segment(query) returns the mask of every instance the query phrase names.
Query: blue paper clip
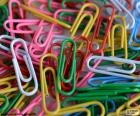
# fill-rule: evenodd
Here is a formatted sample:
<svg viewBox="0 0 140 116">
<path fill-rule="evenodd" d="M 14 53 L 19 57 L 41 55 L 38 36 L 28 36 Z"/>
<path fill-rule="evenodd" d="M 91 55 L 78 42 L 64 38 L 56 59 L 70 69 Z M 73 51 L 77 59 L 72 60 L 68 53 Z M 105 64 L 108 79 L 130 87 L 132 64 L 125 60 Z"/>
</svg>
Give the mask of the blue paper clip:
<svg viewBox="0 0 140 116">
<path fill-rule="evenodd" d="M 131 81 L 132 79 L 123 78 L 119 77 L 111 76 L 107 76 L 105 77 L 95 77 L 88 80 L 88 85 L 93 87 L 100 86 L 98 85 L 103 84 L 110 83 L 124 81 L 122 82 L 127 81 Z"/>
<path fill-rule="evenodd" d="M 129 48 L 133 50 L 140 50 L 140 46 L 133 46 L 132 44 L 133 42 L 137 44 L 140 44 L 140 41 L 137 37 L 138 32 L 140 27 L 140 20 L 137 14 L 139 14 L 140 12 L 139 5 L 140 7 L 140 2 L 136 1 L 135 2 L 134 4 L 136 5 L 133 5 L 137 7 L 135 8 L 137 9 L 133 10 L 133 16 L 135 19 L 135 24 L 133 29 L 132 29 L 130 37 L 128 41 Z"/>
</svg>

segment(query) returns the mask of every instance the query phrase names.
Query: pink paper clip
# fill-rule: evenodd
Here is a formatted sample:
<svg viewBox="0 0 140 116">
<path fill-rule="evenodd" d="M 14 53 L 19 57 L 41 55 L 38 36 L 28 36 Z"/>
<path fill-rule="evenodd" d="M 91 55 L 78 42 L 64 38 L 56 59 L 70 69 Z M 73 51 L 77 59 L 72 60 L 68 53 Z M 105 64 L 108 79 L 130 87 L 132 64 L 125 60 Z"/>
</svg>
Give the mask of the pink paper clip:
<svg viewBox="0 0 140 116">
<path fill-rule="evenodd" d="M 54 34 L 61 34 L 62 33 L 62 29 L 61 29 L 62 28 L 56 25 L 55 27 L 52 27 L 52 25 L 51 25 L 49 32 L 45 33 L 45 36 L 47 35 L 47 37 L 44 38 L 42 38 L 41 37 L 39 38 L 39 34 L 41 36 L 41 34 L 42 32 L 40 31 L 42 29 L 40 28 L 40 30 L 38 31 L 38 34 L 36 36 L 38 36 L 33 39 L 34 44 L 36 44 L 38 47 L 41 47 L 41 48 L 46 48 L 47 46 L 50 43 L 51 40 L 53 40 L 51 39 L 53 37 Z M 57 29 L 53 31 L 53 29 Z M 48 34 L 48 35 L 47 34 Z M 37 38 L 38 37 L 38 38 Z M 42 39 L 42 40 L 41 40 Z"/>
<path fill-rule="evenodd" d="M 42 44 L 42 41 L 40 39 L 41 33 L 43 36 L 42 32 L 43 28 L 42 25 L 39 30 L 35 33 L 32 41 L 29 46 L 29 51 L 31 56 L 35 61 L 39 61 L 39 59 L 42 55 L 46 53 L 44 50 L 46 46 L 47 47 L 48 47 L 49 42 L 46 42 L 45 40 L 46 45 L 44 43 L 42 46 L 41 42 Z M 52 38 L 52 34 L 50 37 L 48 34 L 47 39 L 51 40 Z M 43 34 L 46 36 L 48 33 Z M 43 44 L 44 42 L 43 40 Z"/>
<path fill-rule="evenodd" d="M 51 26 L 46 38 L 44 39 L 43 43 L 39 43 L 40 39 L 41 38 L 37 38 L 40 36 L 41 32 L 41 27 L 39 31 L 38 29 L 38 31 L 34 39 L 33 38 L 33 43 L 31 43 L 29 47 L 29 51 L 32 57 L 35 61 L 38 61 L 41 56 L 43 55 L 47 52 L 49 47 L 50 47 L 50 43 L 51 43 L 53 39 L 55 34 L 62 34 L 63 30 L 62 32 L 62 27 L 59 26 L 55 24 L 51 24 Z M 59 9 L 61 10 L 57 10 L 54 15 L 54 18 L 57 18 L 59 13 L 65 11 L 72 11 L 74 10 L 69 10 Z M 38 47 L 43 48 L 43 51 L 38 50 Z M 37 53 L 39 54 L 36 54 Z"/>
<path fill-rule="evenodd" d="M 9 15 L 8 19 L 11 20 L 11 19 L 15 19 L 14 14 L 15 14 L 13 10 L 14 10 L 13 5 L 13 4 L 17 4 L 17 5 L 19 9 L 18 11 L 19 15 L 19 16 L 22 20 L 24 17 L 24 13 L 21 7 L 20 6 L 21 4 L 19 0 L 10 0 L 8 3 Z M 14 25 L 11 21 L 9 25 L 9 26 L 12 31 L 14 29 Z M 15 37 L 15 34 L 11 32 L 10 31 L 11 36 Z"/>
<path fill-rule="evenodd" d="M 10 19 L 12 20 L 7 20 L 4 22 L 4 26 L 7 31 L 14 34 L 33 34 L 35 31 L 28 28 L 27 27 L 27 26 L 33 26 L 38 24 L 39 22 L 39 20 L 24 19 Z M 7 26 L 12 23 L 13 25 L 14 23 L 18 25 L 16 26 L 15 30 L 13 26 L 12 30 L 10 27 Z M 23 29 L 25 30 L 22 30 L 21 27 L 22 27 L 26 27 L 26 29 L 28 30 Z"/>
</svg>

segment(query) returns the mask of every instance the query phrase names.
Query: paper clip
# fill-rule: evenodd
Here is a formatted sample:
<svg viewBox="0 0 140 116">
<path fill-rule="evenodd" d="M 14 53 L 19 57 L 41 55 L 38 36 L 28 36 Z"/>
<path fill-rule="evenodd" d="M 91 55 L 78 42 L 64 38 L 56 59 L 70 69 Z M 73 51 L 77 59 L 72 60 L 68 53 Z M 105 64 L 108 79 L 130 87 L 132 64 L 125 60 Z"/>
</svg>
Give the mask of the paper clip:
<svg viewBox="0 0 140 116">
<path fill-rule="evenodd" d="M 24 94 L 28 96 L 34 95 L 37 91 L 38 89 L 38 83 L 35 71 L 34 70 L 34 69 L 30 56 L 28 52 L 28 49 L 24 40 L 20 39 L 16 39 L 14 40 L 13 40 L 10 46 L 13 58 L 14 59 L 12 59 L 15 71 L 18 84 L 20 91 Z M 23 54 L 23 58 L 30 74 L 29 78 L 26 79 L 22 74 L 17 60 L 15 51 L 14 50 L 14 45 L 17 43 L 21 43 L 23 46 L 25 50 L 25 52 Z M 34 83 L 34 87 L 35 86 L 33 90 L 29 92 L 26 92 L 23 88 L 21 82 L 21 81 L 26 82 L 30 82 L 33 78 Z"/>
<path fill-rule="evenodd" d="M 120 100 L 127 101 L 128 99 L 128 98 L 124 96 L 120 96 L 119 97 L 118 92 L 117 93 L 114 91 L 118 90 L 117 91 L 121 91 L 122 86 L 120 89 L 119 87 L 119 90 L 115 88 L 116 89 L 112 89 L 109 87 L 108 89 L 107 86 L 105 90 L 103 86 L 102 88 L 97 87 L 93 87 L 95 88 L 91 87 L 86 88 L 88 87 L 84 88 L 86 87 L 82 88 L 77 88 L 77 92 L 78 92 L 77 94 L 70 98 L 65 98 L 63 102 L 62 101 L 62 106 L 64 106 L 72 102 L 72 103 L 74 102 L 78 103 L 76 102 L 82 102 L 80 101 L 85 102 L 97 100 L 102 101 L 115 100 L 113 101 L 117 100 L 116 101 Z M 128 88 L 126 88 L 125 91 L 128 91 Z"/>
<path fill-rule="evenodd" d="M 61 44 L 62 43 L 57 42 L 59 43 L 56 43 L 52 44 L 48 52 L 51 53 L 55 54 L 58 58 L 59 57 L 60 51 L 59 51 Z M 65 72 L 71 70 L 68 68 L 72 67 L 70 65 L 71 60 L 70 62 L 71 58 L 71 56 L 69 57 L 67 56 L 71 55 L 68 53 L 72 51 L 71 50 L 69 51 L 66 49 L 64 49 L 64 52 L 66 56 L 67 57 L 69 58 L 66 58 L 67 60 L 65 64 L 64 71 L 64 75 L 68 74 Z M 67 83 L 61 82 L 62 90 L 69 91 L 70 91 L 72 86 L 71 87 L 70 83 Z M 52 90 L 50 90 L 50 94 L 52 95 Z M 49 62 L 51 61 L 48 61 L 49 65 L 51 64 Z M 52 64 L 54 64 L 53 61 Z M 63 98 L 63 96 L 60 97 Z"/>
<path fill-rule="evenodd" d="M 80 90 L 77 89 L 78 94 L 77 94 L 74 96 L 70 98 L 66 98 L 64 101 L 65 103 L 68 102 L 68 103 L 71 102 L 82 102 L 80 101 L 84 102 L 96 100 L 104 101 L 105 99 L 105 101 L 108 100 L 106 101 L 111 100 L 117 101 L 119 100 L 128 101 L 128 98 L 125 96 L 121 96 L 129 93 L 134 93 L 137 92 L 138 94 L 140 89 L 136 89 L 138 88 L 134 85 L 136 84 L 134 82 L 132 86 L 131 84 L 131 88 L 129 85 L 129 84 L 122 86 L 119 87 L 119 83 L 116 87 L 116 83 L 114 86 L 114 84 L 110 85 L 109 83 L 110 86 L 107 85 L 109 84 L 104 84 L 104 86 L 97 87 L 96 85 L 96 87 L 80 88 Z M 120 83 L 121 86 L 124 83 Z M 139 83 L 136 85 L 139 86 Z M 123 91 L 121 88 L 123 88 L 124 87 Z M 129 87 L 127 87 L 128 85 Z"/>
<path fill-rule="evenodd" d="M 53 114 L 52 115 L 57 113 L 60 109 L 60 104 L 59 93 L 57 92 L 56 83 L 56 73 L 55 69 L 51 66 L 46 66 L 48 67 L 43 68 L 43 61 L 47 58 L 53 58 L 56 62 L 57 64 L 57 57 L 55 55 L 51 54 L 47 54 L 43 56 L 40 61 L 40 75 L 41 79 L 40 77 L 41 81 L 41 85 L 42 99 L 43 108 L 46 114 L 51 114 L 49 115 Z M 52 74 L 53 80 L 54 82 L 55 96 L 57 107 L 55 111 L 50 111 L 45 107 L 47 106 L 46 103 L 46 96 L 49 96 L 48 86 L 46 80 L 46 79 L 48 80 L 45 75 L 46 75 L 47 72 L 51 72 Z"/>
<path fill-rule="evenodd" d="M 12 9 L 14 3 L 16 3 L 18 5 L 19 11 L 18 13 L 21 13 L 19 15 L 21 16 L 19 17 L 23 19 L 24 18 L 24 14 L 23 11 L 20 6 L 22 4 L 17 0 L 11 0 L 8 2 L 9 14 L 9 19 L 14 19 L 14 15 L 15 15 L 13 11 L 13 7 Z"/>
<path fill-rule="evenodd" d="M 114 58 L 115 54 L 114 49 L 115 43 L 116 45 L 114 38 L 115 40 L 114 34 L 115 36 L 115 31 L 116 29 L 120 29 L 119 32 L 120 33 L 122 34 L 119 36 L 121 36 L 120 39 L 120 44 L 119 48 L 123 48 L 124 49 L 124 53 L 125 55 L 124 56 L 126 60 L 128 57 L 128 52 L 127 48 L 128 50 L 127 45 L 127 38 L 126 23 L 124 17 L 116 15 L 115 18 L 116 19 L 117 19 L 121 20 L 122 24 L 123 25 L 119 24 L 116 24 L 112 26 L 111 33 L 111 54 Z M 119 39 L 118 37 L 117 40 Z M 121 32 L 120 31 L 121 29 Z"/>
<path fill-rule="evenodd" d="M 114 19 L 115 11 L 114 7 L 111 5 L 104 5 L 100 10 L 99 15 L 97 19 L 97 20 L 94 30 L 92 38 L 90 47 L 90 51 L 95 54 L 100 53 L 104 50 L 106 44 L 107 38 L 108 40 L 109 33 L 111 29 L 112 23 Z M 106 24 L 106 25 L 103 30 L 104 32 L 103 37 L 100 37 L 103 39 L 99 49 L 95 50 L 93 50 L 92 45 L 95 39 L 99 38 L 101 27 L 101 25 L 102 27 L 105 22 Z M 111 11 L 111 12 L 108 16 L 104 16 L 103 13 L 108 9 L 112 10 Z"/>
<path fill-rule="evenodd" d="M 10 0 L 8 3 L 9 14 L 8 19 L 9 20 L 16 18 L 14 16 L 16 13 L 13 12 L 13 3 L 16 3 L 18 6 L 19 10 L 18 14 L 19 12 L 19 16 L 22 20 L 24 18 L 24 14 L 23 11 L 20 6 L 21 5 L 20 1 L 16 0 Z M 11 22 L 9 26 L 11 30 L 12 29 L 14 28 L 14 24 Z M 15 37 L 15 34 L 14 33 L 10 33 L 11 35 L 11 36 Z"/>
<path fill-rule="evenodd" d="M 77 30 L 82 21 L 85 17 L 90 17 L 89 21 L 87 25 L 83 31 L 81 35 L 81 36 L 86 37 L 88 36 L 96 20 L 99 13 L 99 9 L 95 4 L 91 3 L 85 3 L 87 4 L 83 5 L 78 14 L 70 30 L 70 35 L 72 39 L 74 37 Z M 94 18 L 92 14 L 88 13 L 83 13 L 86 8 L 89 8 L 87 7 L 92 8 L 95 10 Z"/>
<path fill-rule="evenodd" d="M 31 8 L 27 6 L 22 4 L 21 7 L 26 10 L 32 13 L 39 18 L 40 18 L 51 23 L 54 23 L 66 28 L 69 28 L 67 29 L 71 28 L 71 26 L 62 22 L 61 22 L 58 20 L 49 16 L 42 13 L 33 8 Z"/>
<path fill-rule="evenodd" d="M 135 79 L 139 80 L 139 78 L 137 77 L 131 76 L 127 74 L 132 74 L 136 69 L 136 64 L 140 64 L 140 62 L 138 61 L 131 60 L 127 59 L 112 57 L 97 56 L 91 56 L 87 61 L 87 66 L 89 70 L 95 72 L 95 73 L 99 73 L 109 75 L 121 77 L 133 79 Z M 131 70 L 124 70 L 111 67 L 112 68 L 108 67 L 103 68 L 105 67 L 96 68 L 98 69 L 93 68 L 90 66 L 90 62 L 93 60 L 95 60 L 96 58 L 96 62 L 98 60 L 104 60 L 102 61 L 106 60 L 109 61 L 122 62 L 128 64 L 129 64 L 133 67 L 132 68 Z"/>
<path fill-rule="evenodd" d="M 106 76 L 104 77 L 95 77 L 88 80 L 88 85 L 92 86 L 93 87 L 97 86 L 101 84 L 111 83 L 115 82 L 119 82 L 124 81 L 122 82 L 126 81 L 130 81 L 131 79 L 122 78 L 120 77 L 110 76 Z M 97 81 L 98 83 L 99 84 L 96 83 Z"/>
<path fill-rule="evenodd" d="M 28 19 L 30 20 L 26 19 L 9 19 L 11 20 L 7 20 L 4 22 L 4 26 L 7 31 L 11 33 L 18 34 L 32 34 L 36 31 L 28 29 L 27 26 L 33 26 L 38 24 L 39 22 L 39 20 L 32 20 Z M 15 28 L 15 30 L 13 26 L 12 30 L 10 27 L 7 26 L 11 23 L 14 24 L 18 23 Z M 21 28 L 24 27 L 24 30 Z M 26 29 L 28 30 L 25 30 Z"/>
<path fill-rule="evenodd" d="M 48 32 L 44 32 L 44 35 L 42 32 L 42 37 L 40 37 L 38 36 L 41 36 L 41 30 L 40 32 L 41 28 L 36 35 L 35 33 L 35 36 L 37 36 L 37 37 L 33 38 L 34 40 L 33 39 L 34 45 L 35 43 L 38 47 L 43 48 L 44 46 L 45 50 L 44 49 L 45 53 L 47 50 L 45 49 L 49 48 L 45 46 L 49 46 L 49 44 L 53 38 L 55 34 L 62 34 L 61 28 L 62 30 L 62 28 L 54 24 L 53 24 L 51 25 L 50 26 L 50 30 Z M 47 33 L 47 38 L 46 36 L 43 41 L 43 38 Z M 57 31 L 55 31 L 56 28 Z"/>
<path fill-rule="evenodd" d="M 99 84 L 95 84 L 93 80 L 93 84 L 92 82 L 88 84 L 93 87 L 99 87 L 100 89 L 104 88 L 105 89 L 109 89 L 108 91 L 109 93 L 109 90 L 115 89 L 115 93 L 116 92 L 115 94 L 120 94 L 118 93 L 122 92 L 120 93 L 124 92 L 122 93 L 129 92 L 138 92 L 140 89 L 138 88 L 140 88 L 139 84 L 140 84 L 139 82 L 130 82 L 133 80 L 120 80 L 120 82 L 115 83 L 111 83 Z M 123 90 L 117 90 L 120 89 L 123 88 Z"/>
<path fill-rule="evenodd" d="M 62 43 L 60 49 L 60 53 L 58 57 L 58 65 L 57 80 L 57 84 L 56 82 L 57 88 L 60 94 L 65 95 L 72 95 L 74 93 L 76 86 L 76 80 L 75 82 L 76 78 L 76 46 L 75 42 L 71 39 L 65 39 Z M 71 53 L 68 59 L 66 59 L 66 56 L 64 54 L 64 50 L 66 42 L 67 43 L 69 43 L 73 46 L 69 49 L 72 49 L 72 55 Z M 61 81 L 62 79 L 62 82 L 66 83 L 69 84 L 67 83 L 72 83 L 72 87 L 73 86 L 71 90 L 67 92 L 62 90 L 61 85 Z M 71 70 L 70 71 L 69 74 L 67 76 L 70 78 L 65 78 L 63 73 L 64 67 L 66 72 L 66 68 L 70 69 L 68 70 L 67 71 Z M 66 67 L 68 66 L 68 62 L 70 67 L 71 68 Z M 70 58 L 72 61 L 72 62 L 70 65 L 71 60 L 70 62 Z M 67 65 L 65 68 L 64 65 Z"/>
<path fill-rule="evenodd" d="M 77 60 L 79 61 L 75 64 L 77 64 L 76 69 L 77 67 L 76 71 L 77 69 L 76 79 L 77 81 L 81 72 L 84 68 L 86 59 L 89 54 L 88 50 L 89 52 L 89 47 L 90 43 L 89 45 L 89 40 L 84 37 L 79 36 L 79 37 L 74 38 L 74 40 L 76 43 L 80 42 L 80 46 L 77 46 L 77 50 L 76 57 L 80 56 L 78 57 L 81 58 L 81 61 Z M 78 67 L 78 63 L 80 63 L 79 65 Z M 81 44 L 82 41 L 83 44 Z"/>
<path fill-rule="evenodd" d="M 133 14 L 134 18 L 135 16 L 135 23 L 134 27 L 131 32 L 130 37 L 128 41 L 129 48 L 133 50 L 140 50 L 140 49 L 139 45 L 140 41 L 137 37 L 138 32 L 140 27 L 140 23 L 139 25 L 140 21 L 139 18 L 136 13 L 137 13 L 134 9 Z M 136 44 L 136 45 L 135 46 L 135 44 Z"/>
<path fill-rule="evenodd" d="M 55 54 L 49 53 L 44 56 L 46 57 L 43 57 L 43 60 L 46 60 L 43 62 L 41 61 L 42 64 L 40 64 L 40 67 L 43 71 L 43 64 L 46 65 L 46 69 L 48 67 L 52 67 L 56 72 L 57 64 L 58 60 L 57 62 L 57 56 L 53 55 Z M 53 90 L 54 85 L 54 81 L 52 77 L 51 79 L 51 73 L 50 75 L 49 71 L 46 72 L 49 72 L 45 75 L 47 75 L 48 84 L 48 88 L 50 93 L 50 96 L 54 97 L 55 96 Z M 42 76 L 42 73 L 41 74 Z"/>
</svg>

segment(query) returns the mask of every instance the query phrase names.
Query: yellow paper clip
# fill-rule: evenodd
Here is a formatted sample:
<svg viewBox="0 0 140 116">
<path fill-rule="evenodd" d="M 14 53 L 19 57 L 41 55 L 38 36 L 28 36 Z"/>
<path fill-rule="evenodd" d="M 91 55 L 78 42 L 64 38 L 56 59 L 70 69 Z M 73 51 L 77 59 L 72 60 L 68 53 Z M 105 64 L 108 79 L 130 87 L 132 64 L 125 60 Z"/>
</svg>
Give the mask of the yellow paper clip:
<svg viewBox="0 0 140 116">
<path fill-rule="evenodd" d="M 125 18 L 121 16 L 117 15 L 116 14 L 115 19 L 117 19 L 121 20 L 122 24 L 117 24 L 113 25 L 112 29 L 110 34 L 111 34 L 110 38 L 111 36 L 111 54 L 114 58 L 115 54 L 115 50 L 114 52 L 115 48 L 115 45 L 121 45 L 116 47 L 120 49 L 121 48 L 125 49 L 124 50 L 124 52 L 125 56 L 124 56 L 126 60 L 128 57 L 128 50 L 127 46 L 128 48 L 127 43 L 127 36 L 126 23 Z M 118 30 L 122 32 L 118 32 L 122 34 L 118 35 L 121 37 L 116 39 L 118 40 L 119 38 L 119 42 L 115 41 L 115 33 L 116 29 L 120 29 Z"/>
<path fill-rule="evenodd" d="M 96 20 L 99 13 L 99 9 L 98 6 L 92 3 L 87 3 L 84 5 L 83 6 L 80 10 L 76 18 L 76 19 L 73 24 L 70 30 L 70 35 L 72 39 L 75 35 L 77 33 L 75 32 L 79 29 L 78 28 L 83 20 L 87 17 L 89 17 L 90 18 L 88 23 L 87 24 L 87 25 L 83 31 L 81 35 L 84 37 L 88 37 L 89 34 Z M 87 7 L 92 8 L 95 10 L 95 14 L 92 14 L 89 12 L 88 13 L 85 11 L 83 11 L 87 8 L 89 8 Z M 92 16 L 94 15 L 94 17 Z"/>
<path fill-rule="evenodd" d="M 32 13 L 37 17 L 43 20 L 47 21 L 51 23 L 54 23 L 66 28 L 70 29 L 71 27 L 71 26 L 56 19 L 47 15 L 42 13 L 38 11 L 34 8 L 29 7 L 23 4 L 21 4 L 21 7 L 27 11 L 31 12 Z"/>
<path fill-rule="evenodd" d="M 50 115 L 51 116 L 55 115 L 53 114 L 57 114 L 57 113 L 60 109 L 60 105 L 59 94 L 56 88 L 56 72 L 54 68 L 50 66 L 46 67 L 43 68 L 43 61 L 48 58 L 53 58 L 56 62 L 57 64 L 58 60 L 57 57 L 55 55 L 51 54 L 47 54 L 43 56 L 40 61 L 40 73 L 41 85 L 42 99 L 43 108 L 46 114 Z M 47 106 L 46 101 L 46 97 L 49 96 L 48 87 L 47 83 L 46 80 L 47 82 L 46 74 L 47 72 L 51 72 L 52 73 L 52 77 L 54 81 L 54 85 L 55 93 L 56 102 L 57 106 L 55 111 L 52 111 L 52 112 L 47 109 L 46 106 Z"/>
</svg>

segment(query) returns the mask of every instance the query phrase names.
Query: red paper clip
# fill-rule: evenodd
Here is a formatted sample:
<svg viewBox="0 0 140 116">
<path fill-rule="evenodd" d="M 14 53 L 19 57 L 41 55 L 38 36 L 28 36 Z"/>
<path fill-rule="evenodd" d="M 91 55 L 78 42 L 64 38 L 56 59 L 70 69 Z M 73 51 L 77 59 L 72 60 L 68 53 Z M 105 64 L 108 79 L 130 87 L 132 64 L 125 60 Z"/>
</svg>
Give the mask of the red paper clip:
<svg viewBox="0 0 140 116">
<path fill-rule="evenodd" d="M 105 5 L 104 7 L 100 9 L 100 12 L 95 26 L 92 38 L 90 45 L 90 51 L 94 54 L 98 54 L 99 52 L 99 54 L 104 50 L 107 40 L 112 24 L 112 23 L 114 19 L 115 14 L 115 10 L 113 6 L 111 5 Z M 94 39 L 100 38 L 99 37 L 100 34 L 101 36 L 100 32 L 102 28 L 103 30 L 104 31 L 103 36 L 104 37 L 100 37 L 103 39 L 99 49 L 95 50 L 93 50 L 92 45 L 94 41 Z M 111 14 L 107 14 L 110 16 L 104 16 L 104 14 L 103 14 L 107 9 L 110 10 L 111 10 Z M 105 29 L 104 29 L 101 27 L 105 25 Z"/>
</svg>

